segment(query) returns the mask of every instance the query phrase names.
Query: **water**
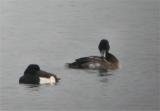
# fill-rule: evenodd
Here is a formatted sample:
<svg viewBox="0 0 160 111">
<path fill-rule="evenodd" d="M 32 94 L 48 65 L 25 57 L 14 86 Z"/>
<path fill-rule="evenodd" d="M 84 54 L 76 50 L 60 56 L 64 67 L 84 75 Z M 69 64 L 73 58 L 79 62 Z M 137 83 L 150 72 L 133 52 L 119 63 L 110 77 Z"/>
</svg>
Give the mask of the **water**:
<svg viewBox="0 0 160 111">
<path fill-rule="evenodd" d="M 0 89 L 0 109 L 3 110 L 57 110 L 94 110 L 98 111 L 103 110 L 146 110 L 144 111 L 159 110 L 160 93 L 158 80 L 160 72 L 159 68 L 160 64 L 159 53 L 160 49 L 159 28 L 159 6 L 160 2 L 156 0 L 78 0 L 0 0 L 1 14 L 0 22 L 1 26 L 0 43 L 1 41 L 0 60 L 0 78 L 1 82 Z M 71 62 L 76 58 L 93 55 L 100 55 L 97 46 L 99 42 L 103 37 L 110 41 L 111 48 L 111 52 L 119 58 L 122 68 L 118 70 L 109 72 L 109 76 L 100 76 L 101 74 L 97 71 L 67 69 L 64 63 Z M 19 85 L 18 81 L 20 76 L 22 76 L 25 69 L 31 63 L 39 64 L 42 70 L 55 73 L 61 80 L 56 86 L 42 85 L 36 87 L 24 85 Z"/>
</svg>

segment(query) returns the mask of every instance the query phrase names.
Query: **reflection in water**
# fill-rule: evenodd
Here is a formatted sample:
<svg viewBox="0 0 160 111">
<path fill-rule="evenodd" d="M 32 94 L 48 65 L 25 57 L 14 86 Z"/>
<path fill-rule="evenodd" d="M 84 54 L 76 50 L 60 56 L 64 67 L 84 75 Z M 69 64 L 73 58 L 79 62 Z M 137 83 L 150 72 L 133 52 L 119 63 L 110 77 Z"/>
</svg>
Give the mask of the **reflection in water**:
<svg viewBox="0 0 160 111">
<path fill-rule="evenodd" d="M 113 74 L 113 71 L 100 70 L 99 71 L 99 76 L 109 76 Z"/>
<path fill-rule="evenodd" d="M 104 77 L 100 79 L 100 82 L 105 83 L 109 82 L 108 81 L 108 78 L 106 77 Z"/>
<path fill-rule="evenodd" d="M 30 84 L 25 86 L 27 86 L 27 88 L 35 88 L 41 86 L 39 85 Z"/>
<path fill-rule="evenodd" d="M 37 88 L 41 86 L 37 84 L 35 84 L 37 85 L 33 84 L 20 84 L 22 87 L 27 88 Z"/>
<path fill-rule="evenodd" d="M 30 88 L 39 87 L 41 85 L 29 84 L 20 84 L 21 86 L 25 86 L 26 88 Z"/>
<path fill-rule="evenodd" d="M 100 82 L 105 83 L 109 82 L 108 81 L 108 76 L 109 76 L 113 75 L 113 71 L 99 70 L 98 73 L 99 71 L 98 76 L 101 77 L 100 80 Z"/>
<path fill-rule="evenodd" d="M 36 91 L 36 92 L 39 91 L 41 85 L 29 84 L 20 84 L 21 87 L 25 89 L 23 90 Z"/>
<path fill-rule="evenodd" d="M 91 74 L 95 73 L 96 75 L 97 71 L 98 70 L 87 69 L 83 70 L 86 71 L 87 74 Z"/>
<path fill-rule="evenodd" d="M 20 84 L 20 85 L 25 87 L 26 88 L 35 88 L 45 86 L 45 87 L 50 86 L 48 87 L 52 86 L 56 86 L 55 85 L 47 84 Z"/>
<path fill-rule="evenodd" d="M 87 74 L 96 74 L 99 78 L 100 76 L 100 82 L 105 83 L 109 82 L 108 81 L 108 76 L 112 76 L 114 72 L 113 70 L 83 70 L 87 72 Z"/>
</svg>

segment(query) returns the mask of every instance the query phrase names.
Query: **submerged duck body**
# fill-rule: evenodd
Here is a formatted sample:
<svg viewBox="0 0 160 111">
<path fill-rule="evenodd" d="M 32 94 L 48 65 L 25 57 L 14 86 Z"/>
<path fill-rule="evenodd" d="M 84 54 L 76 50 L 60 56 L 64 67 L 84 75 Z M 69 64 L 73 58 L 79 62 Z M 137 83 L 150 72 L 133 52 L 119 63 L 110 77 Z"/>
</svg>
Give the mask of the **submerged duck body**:
<svg viewBox="0 0 160 111">
<path fill-rule="evenodd" d="M 21 78 L 20 76 L 19 83 L 28 84 L 56 84 L 59 80 L 59 78 L 54 74 L 52 74 L 48 72 L 41 70 L 40 71 L 40 67 L 38 65 L 34 64 L 30 64 L 24 72 L 24 74 Z"/>
<path fill-rule="evenodd" d="M 115 69 L 119 68 L 119 61 L 113 54 L 109 53 L 109 50 L 110 48 L 108 40 L 102 39 L 104 40 L 101 40 L 99 45 L 98 47 L 100 51 L 101 55 L 102 56 L 94 56 L 84 57 L 77 59 L 72 63 L 69 63 L 68 66 L 69 68 L 84 69 L 103 69 L 101 70 Z"/>
</svg>

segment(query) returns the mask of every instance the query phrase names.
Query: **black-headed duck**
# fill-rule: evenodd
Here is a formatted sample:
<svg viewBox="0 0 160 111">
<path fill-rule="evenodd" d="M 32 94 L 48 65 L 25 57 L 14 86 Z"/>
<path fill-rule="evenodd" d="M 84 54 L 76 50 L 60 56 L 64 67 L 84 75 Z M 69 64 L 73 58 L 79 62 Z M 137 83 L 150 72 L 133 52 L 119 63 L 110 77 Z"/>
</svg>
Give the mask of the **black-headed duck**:
<svg viewBox="0 0 160 111">
<path fill-rule="evenodd" d="M 28 84 L 56 84 L 59 80 L 59 78 L 54 74 L 49 73 L 42 70 L 40 68 L 37 64 L 30 64 L 24 72 L 24 74 L 21 78 L 20 76 L 19 83 Z"/>
<path fill-rule="evenodd" d="M 113 54 L 109 53 L 110 46 L 108 40 L 104 39 L 102 39 L 99 44 L 98 48 L 101 54 L 101 56 L 94 56 L 84 57 L 77 59 L 72 63 L 68 63 L 68 67 L 70 68 L 81 69 L 101 69 L 106 70 L 111 69 L 115 69 L 119 68 L 119 61 Z"/>
</svg>

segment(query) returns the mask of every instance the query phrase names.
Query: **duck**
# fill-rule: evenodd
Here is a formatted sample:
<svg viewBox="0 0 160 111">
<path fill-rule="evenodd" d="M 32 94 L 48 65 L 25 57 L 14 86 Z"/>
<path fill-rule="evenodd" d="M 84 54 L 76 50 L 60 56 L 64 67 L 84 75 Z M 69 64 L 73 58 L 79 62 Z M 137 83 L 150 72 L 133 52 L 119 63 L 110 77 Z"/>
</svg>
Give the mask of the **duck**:
<svg viewBox="0 0 160 111">
<path fill-rule="evenodd" d="M 26 69 L 24 72 L 24 75 L 19 78 L 19 83 L 22 84 L 55 84 L 61 79 L 59 78 L 54 74 L 52 74 L 48 72 L 41 70 L 39 65 L 35 64 L 30 64 Z"/>
<path fill-rule="evenodd" d="M 111 53 L 109 52 L 110 48 L 109 41 L 106 39 L 102 39 L 99 44 L 98 47 L 98 48 L 100 52 L 101 56 L 93 56 L 83 57 L 76 59 L 75 60 L 75 61 L 71 63 L 67 63 L 67 65 L 69 68 L 80 69 L 91 69 L 106 70 L 114 70 L 119 68 L 119 61 L 116 56 L 115 56 Z"/>
</svg>

